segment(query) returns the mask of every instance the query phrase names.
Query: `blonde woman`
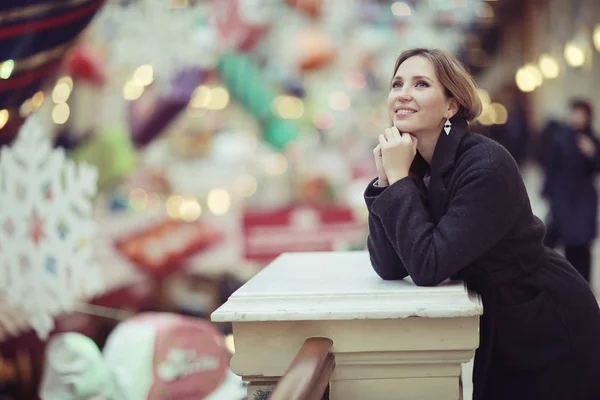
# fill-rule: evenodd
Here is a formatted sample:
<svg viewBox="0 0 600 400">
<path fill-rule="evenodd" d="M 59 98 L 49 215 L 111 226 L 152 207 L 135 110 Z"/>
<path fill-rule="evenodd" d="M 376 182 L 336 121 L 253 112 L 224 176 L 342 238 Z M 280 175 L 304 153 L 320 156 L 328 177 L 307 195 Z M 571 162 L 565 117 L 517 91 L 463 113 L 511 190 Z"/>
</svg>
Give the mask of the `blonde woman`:
<svg viewBox="0 0 600 400">
<path fill-rule="evenodd" d="M 485 312 L 480 321 L 480 345 L 476 353 L 473 380 L 475 400 L 600 399 L 600 309 L 587 283 L 565 259 L 542 244 L 545 228 L 542 222 L 533 215 L 525 187 L 516 164 L 507 151 L 494 141 L 469 131 L 469 122 L 477 118 L 482 108 L 473 79 L 453 56 L 437 50 L 415 49 L 402 53 L 396 63 L 388 97 L 388 109 L 394 125 L 378 136 L 379 143 L 373 151 L 379 176 L 366 189 L 365 198 L 369 211 L 369 228 L 368 246 L 374 270 L 385 280 L 402 279 L 410 275 L 416 285 L 434 286 L 449 278 L 464 280 L 469 287 L 481 294 Z"/>
</svg>

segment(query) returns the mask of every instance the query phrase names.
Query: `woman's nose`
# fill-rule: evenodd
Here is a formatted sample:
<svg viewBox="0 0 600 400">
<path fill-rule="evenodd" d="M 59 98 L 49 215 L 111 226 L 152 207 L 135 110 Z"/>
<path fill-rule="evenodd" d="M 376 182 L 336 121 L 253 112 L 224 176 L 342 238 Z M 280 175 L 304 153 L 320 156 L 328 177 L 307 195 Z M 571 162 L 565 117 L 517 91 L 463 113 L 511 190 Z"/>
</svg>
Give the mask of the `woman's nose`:
<svg viewBox="0 0 600 400">
<path fill-rule="evenodd" d="M 397 92 L 397 99 L 401 101 L 408 101 L 412 99 L 411 93 L 409 88 L 402 88 L 401 90 Z"/>
</svg>

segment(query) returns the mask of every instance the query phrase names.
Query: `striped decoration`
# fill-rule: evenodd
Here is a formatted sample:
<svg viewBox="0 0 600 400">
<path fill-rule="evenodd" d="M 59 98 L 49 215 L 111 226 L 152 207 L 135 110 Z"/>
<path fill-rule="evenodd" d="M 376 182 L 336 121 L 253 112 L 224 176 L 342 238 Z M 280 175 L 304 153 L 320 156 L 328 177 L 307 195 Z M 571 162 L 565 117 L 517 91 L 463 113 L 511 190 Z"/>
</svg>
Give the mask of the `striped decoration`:
<svg viewBox="0 0 600 400">
<path fill-rule="evenodd" d="M 89 23 L 106 0 L 1 0 L 0 5 L 0 72 L 3 64 L 12 65 L 12 70 L 9 76 L 0 76 L 0 109 L 8 109 L 12 119 L 0 131 L 0 145 L 15 136 L 20 124 L 18 110 L 21 104 L 39 90 L 43 88 L 45 83 L 57 72 L 65 55 L 71 48 L 80 33 Z"/>
</svg>

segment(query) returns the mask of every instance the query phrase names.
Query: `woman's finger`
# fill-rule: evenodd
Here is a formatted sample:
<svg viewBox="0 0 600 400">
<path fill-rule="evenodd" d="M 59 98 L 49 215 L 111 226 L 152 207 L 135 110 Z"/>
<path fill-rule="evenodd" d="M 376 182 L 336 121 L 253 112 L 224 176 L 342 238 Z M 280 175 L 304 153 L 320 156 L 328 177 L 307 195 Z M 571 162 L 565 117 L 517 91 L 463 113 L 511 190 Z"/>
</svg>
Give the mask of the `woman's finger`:
<svg viewBox="0 0 600 400">
<path fill-rule="evenodd" d="M 387 140 L 384 134 L 380 134 L 378 140 L 379 138 L 379 142 L 381 146 L 382 145 L 388 142 L 387 141 Z"/>
<path fill-rule="evenodd" d="M 402 133 L 401 136 L 401 141 L 406 144 L 412 144 L 412 142 L 411 135 L 408 133 Z"/>
<path fill-rule="evenodd" d="M 394 125 L 391 129 L 393 135 L 395 139 L 399 141 L 401 139 L 402 135 L 398 129 Z"/>
<path fill-rule="evenodd" d="M 394 141 L 394 138 L 392 132 L 390 128 L 386 128 L 384 132 L 385 134 L 385 136 L 388 142 L 390 142 Z"/>
</svg>

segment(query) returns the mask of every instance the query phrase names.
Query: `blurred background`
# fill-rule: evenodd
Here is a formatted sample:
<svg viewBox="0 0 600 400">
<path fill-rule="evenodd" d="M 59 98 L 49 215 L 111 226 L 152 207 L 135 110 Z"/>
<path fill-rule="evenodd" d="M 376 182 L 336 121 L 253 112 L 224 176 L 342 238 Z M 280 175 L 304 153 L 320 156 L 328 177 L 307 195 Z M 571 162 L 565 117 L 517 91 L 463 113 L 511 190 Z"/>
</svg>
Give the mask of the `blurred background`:
<svg viewBox="0 0 600 400">
<path fill-rule="evenodd" d="M 32 213 L 0 211 L 0 249 L 19 249 L 18 258 L 0 260 L 2 268 L 17 268 L 3 281 L 0 299 L 0 399 L 35 399 L 42 379 L 49 338 L 63 332 L 80 332 L 102 348 L 116 326 L 147 310 L 207 319 L 235 290 L 283 251 L 364 250 L 367 231 L 363 190 L 376 173 L 371 153 L 379 133 L 388 126 L 386 102 L 394 61 L 403 50 L 418 46 L 442 48 L 456 55 L 476 77 L 485 109 L 472 130 L 494 138 L 509 150 L 521 168 L 537 215 L 546 220 L 549 205 L 541 196 L 545 167 L 543 131 L 568 119 L 571 98 L 584 98 L 596 111 L 600 93 L 600 4 L 597 0 L 183 0 L 4 0 L 0 6 L 0 197 L 27 204 Z M 78 272 L 90 290 L 79 292 L 71 286 L 54 287 L 54 276 L 84 259 L 90 271 Z M 45 276 L 34 284 L 25 284 L 28 263 L 43 263 Z M 75 255 L 53 243 L 73 236 L 89 256 Z M 43 307 L 67 292 L 79 299 L 67 308 Z M 228 326 L 213 326 L 209 334 L 227 338 L 226 354 L 234 352 Z M 47 205 L 63 204 L 58 218 L 42 218 Z M 39 259 L 32 250 L 39 242 L 48 244 Z M 598 293 L 600 282 L 592 267 L 591 285 Z M 97 169 L 76 169 L 73 165 L 90 165 Z M 97 178 L 97 189 L 88 186 Z"/>
</svg>

